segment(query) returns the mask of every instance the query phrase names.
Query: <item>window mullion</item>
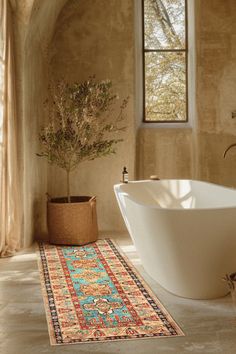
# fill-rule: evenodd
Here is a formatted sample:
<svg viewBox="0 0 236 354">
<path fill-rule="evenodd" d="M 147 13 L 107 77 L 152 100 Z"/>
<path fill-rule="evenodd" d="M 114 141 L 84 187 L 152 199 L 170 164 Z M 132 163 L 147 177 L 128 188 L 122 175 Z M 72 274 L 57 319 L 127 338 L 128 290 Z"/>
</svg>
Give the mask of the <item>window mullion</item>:
<svg viewBox="0 0 236 354">
<path fill-rule="evenodd" d="M 188 111 L 187 86 L 187 58 L 188 54 L 187 27 L 187 0 L 179 0 L 174 2 L 167 0 L 162 1 L 166 8 L 168 18 L 171 27 L 171 31 L 165 28 L 166 22 L 163 15 L 163 23 L 161 23 L 161 16 L 157 17 L 151 0 L 143 0 L 143 58 L 144 68 L 143 72 L 144 84 L 144 122 L 188 122 L 187 111 Z M 183 43 L 183 48 L 169 48 L 168 46 L 178 44 Z M 163 44 L 163 48 L 158 48 L 151 45 L 155 43 L 159 46 Z M 155 37 L 158 33 L 163 35 L 159 38 Z M 151 44 L 149 49 L 146 44 Z M 146 39 L 146 31 L 149 31 Z M 157 6 L 159 0 L 156 0 Z M 183 28 L 183 32 L 179 31 Z M 149 22 L 154 20 L 154 23 Z"/>
</svg>

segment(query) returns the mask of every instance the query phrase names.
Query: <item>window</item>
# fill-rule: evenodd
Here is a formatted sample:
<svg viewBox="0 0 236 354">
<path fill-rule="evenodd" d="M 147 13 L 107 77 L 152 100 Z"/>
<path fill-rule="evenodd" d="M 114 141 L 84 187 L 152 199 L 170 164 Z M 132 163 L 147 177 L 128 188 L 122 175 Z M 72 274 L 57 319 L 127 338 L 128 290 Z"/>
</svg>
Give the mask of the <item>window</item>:
<svg viewBox="0 0 236 354">
<path fill-rule="evenodd" d="M 188 58 L 187 47 L 187 0 L 143 0 L 143 47 L 144 79 L 144 122 L 188 122 L 187 80 L 187 62 Z"/>
</svg>

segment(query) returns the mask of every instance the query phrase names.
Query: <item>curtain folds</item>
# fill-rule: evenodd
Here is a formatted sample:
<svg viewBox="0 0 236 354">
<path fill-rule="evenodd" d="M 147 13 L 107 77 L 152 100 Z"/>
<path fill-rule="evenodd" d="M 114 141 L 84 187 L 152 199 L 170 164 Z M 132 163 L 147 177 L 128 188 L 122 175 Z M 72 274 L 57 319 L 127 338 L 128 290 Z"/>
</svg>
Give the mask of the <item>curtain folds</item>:
<svg viewBox="0 0 236 354">
<path fill-rule="evenodd" d="M 0 0 L 0 256 L 5 257 L 13 255 L 22 245 L 21 237 L 22 221 L 21 190 L 19 160 L 17 155 L 17 151 L 18 142 L 17 138 L 19 134 L 17 128 L 16 108 L 15 85 L 14 52 L 13 54 L 13 36 L 11 10 L 9 0 Z"/>
</svg>

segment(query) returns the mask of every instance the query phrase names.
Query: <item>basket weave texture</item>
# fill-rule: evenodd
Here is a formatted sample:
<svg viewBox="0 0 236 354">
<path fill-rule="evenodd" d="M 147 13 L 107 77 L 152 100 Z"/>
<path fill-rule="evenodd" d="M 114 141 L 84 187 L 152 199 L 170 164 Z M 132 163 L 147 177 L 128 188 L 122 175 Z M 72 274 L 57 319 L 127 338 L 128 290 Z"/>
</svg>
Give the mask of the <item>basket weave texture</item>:
<svg viewBox="0 0 236 354">
<path fill-rule="evenodd" d="M 75 245 L 83 245 L 97 240 L 98 236 L 98 230 L 96 208 L 96 197 L 80 196 L 82 197 L 71 197 L 71 203 L 66 203 L 64 198 L 57 198 L 53 199 L 47 203 L 47 223 L 50 243 L 54 244 Z"/>
</svg>

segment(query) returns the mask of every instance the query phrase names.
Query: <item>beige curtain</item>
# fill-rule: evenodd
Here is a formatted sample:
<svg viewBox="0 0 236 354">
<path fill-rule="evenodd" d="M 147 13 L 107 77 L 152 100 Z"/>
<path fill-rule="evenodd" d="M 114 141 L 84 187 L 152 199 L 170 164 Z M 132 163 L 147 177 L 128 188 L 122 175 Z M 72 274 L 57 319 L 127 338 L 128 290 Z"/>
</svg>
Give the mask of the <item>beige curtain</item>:
<svg viewBox="0 0 236 354">
<path fill-rule="evenodd" d="M 0 256 L 5 257 L 13 255 L 21 246 L 21 234 L 22 212 L 20 197 L 20 183 L 19 168 L 17 154 L 17 130 L 16 109 L 15 86 L 14 58 L 13 47 L 13 37 L 11 11 L 9 0 L 0 0 Z"/>
</svg>

